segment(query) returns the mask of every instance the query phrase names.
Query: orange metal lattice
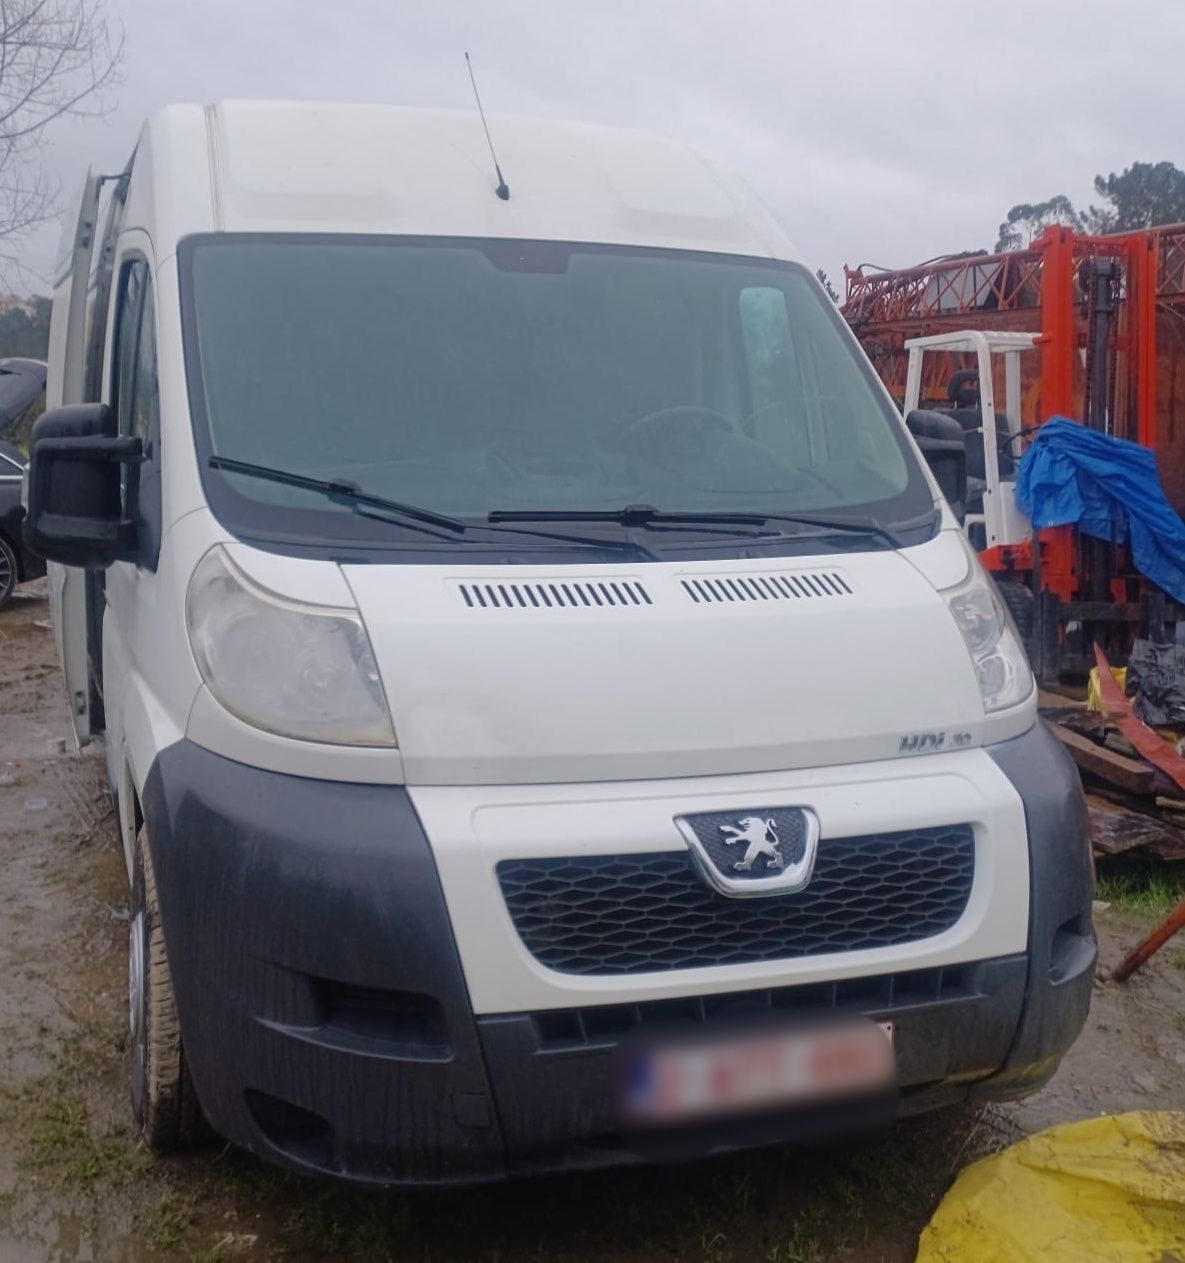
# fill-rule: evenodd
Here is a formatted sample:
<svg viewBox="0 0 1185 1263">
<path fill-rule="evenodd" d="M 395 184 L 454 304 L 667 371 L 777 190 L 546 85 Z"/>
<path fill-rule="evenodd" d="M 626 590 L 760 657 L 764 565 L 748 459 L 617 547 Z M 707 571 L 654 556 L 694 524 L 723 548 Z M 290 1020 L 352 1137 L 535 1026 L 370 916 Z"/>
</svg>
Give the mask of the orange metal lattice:
<svg viewBox="0 0 1185 1263">
<path fill-rule="evenodd" d="M 1117 264 L 1116 311 L 1107 352 L 1112 362 L 1112 391 L 1107 407 L 1108 430 L 1156 449 L 1167 494 L 1179 510 L 1185 507 L 1185 224 L 1096 238 L 1057 225 L 1048 229 L 1025 250 L 1007 254 L 949 257 L 900 271 L 865 273 L 864 268 L 845 269 L 847 292 L 842 310 L 892 395 L 903 401 L 908 357 L 903 344 L 910 338 L 971 327 L 1036 332 L 1041 355 L 1028 358 L 1022 370 L 1023 424 L 1036 426 L 1055 414 L 1082 417 L 1085 412 L 1088 293 L 1082 282 L 1082 264 L 1089 259 L 1109 258 Z M 1079 584 L 1076 551 L 1068 531 L 1042 534 L 1042 585 L 1071 600 Z M 923 362 L 922 400 L 932 403 L 945 398 L 948 379 L 957 368 L 972 366 L 956 357 L 928 355 Z M 1031 557 L 1028 547 L 995 550 L 984 559 L 994 569 L 1030 570 Z"/>
</svg>

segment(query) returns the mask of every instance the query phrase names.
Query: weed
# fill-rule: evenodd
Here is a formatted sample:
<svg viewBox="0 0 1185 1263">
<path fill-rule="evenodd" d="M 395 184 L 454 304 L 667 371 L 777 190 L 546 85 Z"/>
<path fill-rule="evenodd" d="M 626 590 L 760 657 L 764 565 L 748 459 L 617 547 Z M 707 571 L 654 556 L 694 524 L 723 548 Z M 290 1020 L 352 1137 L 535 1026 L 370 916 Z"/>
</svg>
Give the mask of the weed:
<svg viewBox="0 0 1185 1263">
<path fill-rule="evenodd" d="M 147 1158 L 134 1146 L 127 1126 L 117 1122 L 96 1133 L 81 1087 L 87 1073 L 87 1055 L 98 1036 L 96 1030 L 84 1029 L 63 1045 L 54 1056 L 51 1071 L 23 1086 L 15 1100 L 18 1131 L 24 1141 L 21 1168 L 46 1174 L 89 1192 L 99 1184 L 121 1185 L 142 1172 Z"/>
<path fill-rule="evenodd" d="M 730 1263 L 732 1254 L 727 1245 L 727 1239 L 723 1233 L 717 1232 L 709 1235 L 705 1233 L 701 1239 L 704 1263 Z"/>
<path fill-rule="evenodd" d="M 227 1232 L 212 1245 L 204 1249 L 192 1252 L 188 1256 L 188 1263 L 228 1263 L 232 1260 L 247 1256 L 258 1257 L 253 1250 L 259 1238 L 254 1234 L 242 1234 Z M 283 1256 L 269 1249 L 266 1256 L 270 1260 L 277 1260 Z"/>
<path fill-rule="evenodd" d="M 197 1215 L 197 1197 L 193 1194 L 180 1195 L 171 1189 L 167 1189 L 154 1204 L 136 1213 L 132 1220 L 137 1231 L 151 1247 L 162 1252 L 175 1250 L 183 1242 L 186 1231 Z"/>
<path fill-rule="evenodd" d="M 89 1191 L 100 1183 L 122 1184 L 143 1169 L 144 1157 L 131 1145 L 127 1127 L 115 1123 L 98 1135 L 94 1134 L 85 1102 L 77 1091 L 55 1092 L 42 1081 L 32 1086 L 26 1095 L 28 1115 L 24 1131 L 26 1150 L 21 1163 L 25 1169 L 53 1174 L 65 1182 Z"/>
<path fill-rule="evenodd" d="M 394 1257 L 394 1242 L 406 1232 L 409 1220 L 408 1202 L 401 1198 L 376 1198 L 350 1194 L 330 1189 L 305 1200 L 290 1217 L 288 1228 L 302 1247 L 315 1249 L 326 1257 L 357 1260 L 361 1263 L 385 1263 Z"/>
<path fill-rule="evenodd" d="M 837 1256 L 834 1250 L 824 1252 L 822 1244 L 818 1238 L 804 1235 L 796 1231 L 791 1238 L 772 1247 L 766 1254 L 767 1263 L 821 1263 L 825 1259 L 833 1259 Z"/>
<path fill-rule="evenodd" d="M 1141 860 L 1129 859 L 1125 862 L 1117 862 L 1099 876 L 1097 897 L 1119 908 L 1157 920 L 1161 919 L 1185 897 L 1185 865 L 1174 865 L 1161 861 L 1146 858 Z"/>
</svg>

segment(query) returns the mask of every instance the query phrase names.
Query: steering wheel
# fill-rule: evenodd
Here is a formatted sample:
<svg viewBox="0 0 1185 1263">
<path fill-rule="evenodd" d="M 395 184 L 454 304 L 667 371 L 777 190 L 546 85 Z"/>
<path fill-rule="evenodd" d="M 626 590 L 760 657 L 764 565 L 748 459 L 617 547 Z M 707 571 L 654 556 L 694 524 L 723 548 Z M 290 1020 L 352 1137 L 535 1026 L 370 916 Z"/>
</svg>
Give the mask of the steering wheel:
<svg viewBox="0 0 1185 1263">
<path fill-rule="evenodd" d="M 701 423 L 707 422 L 711 428 L 733 434 L 740 434 L 738 426 L 723 413 L 705 406 L 690 404 L 668 406 L 623 423 L 620 437 L 626 442 L 648 432 L 652 434 L 664 428 L 671 434 L 670 422 L 676 423 L 676 428 L 684 429 L 684 420 Z"/>
</svg>

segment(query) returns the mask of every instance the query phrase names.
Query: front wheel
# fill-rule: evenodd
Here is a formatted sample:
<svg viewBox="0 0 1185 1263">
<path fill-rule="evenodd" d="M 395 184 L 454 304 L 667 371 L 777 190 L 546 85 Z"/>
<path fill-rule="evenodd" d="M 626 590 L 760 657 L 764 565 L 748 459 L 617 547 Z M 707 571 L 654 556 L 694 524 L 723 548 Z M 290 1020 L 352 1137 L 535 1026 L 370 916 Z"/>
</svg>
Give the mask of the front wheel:
<svg viewBox="0 0 1185 1263">
<path fill-rule="evenodd" d="M 205 1125 L 185 1060 L 159 908 L 152 860 L 145 827 L 141 827 L 136 840 L 129 933 L 128 978 L 131 1066 L 130 1085 L 132 1112 L 141 1135 L 149 1147 L 162 1153 L 192 1147 L 205 1134 Z"/>
</svg>

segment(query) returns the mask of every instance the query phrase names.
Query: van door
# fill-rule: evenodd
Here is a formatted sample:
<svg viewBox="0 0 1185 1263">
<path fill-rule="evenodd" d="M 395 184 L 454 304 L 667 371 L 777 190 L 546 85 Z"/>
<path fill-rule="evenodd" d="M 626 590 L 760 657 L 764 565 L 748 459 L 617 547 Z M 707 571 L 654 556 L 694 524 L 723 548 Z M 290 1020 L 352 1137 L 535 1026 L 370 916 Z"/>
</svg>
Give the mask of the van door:
<svg viewBox="0 0 1185 1263">
<path fill-rule="evenodd" d="M 82 401 L 87 337 L 86 323 L 89 280 L 97 226 L 101 179 L 89 169 L 81 191 L 72 233 L 67 219 L 54 278 L 54 297 L 51 320 L 46 409 Z M 54 632 L 66 685 L 70 718 L 79 747 L 91 741 L 90 690 L 88 663 L 86 575 L 83 570 L 51 563 L 48 567 L 48 588 Z"/>
<path fill-rule="evenodd" d="M 136 678 L 152 679 L 159 668 L 158 646 L 147 631 L 152 621 L 152 611 L 160 607 L 157 568 L 162 530 L 161 479 L 161 442 L 153 263 L 150 238 L 137 228 L 121 235 L 113 282 L 114 301 L 104 397 L 116 415 L 118 434 L 140 439 L 144 459 L 139 468 L 138 494 L 129 502 L 127 481 L 123 485 L 124 510 L 136 524 L 137 559 L 112 563 L 106 573 L 106 608 L 103 627 L 104 700 L 109 758 L 115 758 L 124 747 L 129 682 Z"/>
</svg>

